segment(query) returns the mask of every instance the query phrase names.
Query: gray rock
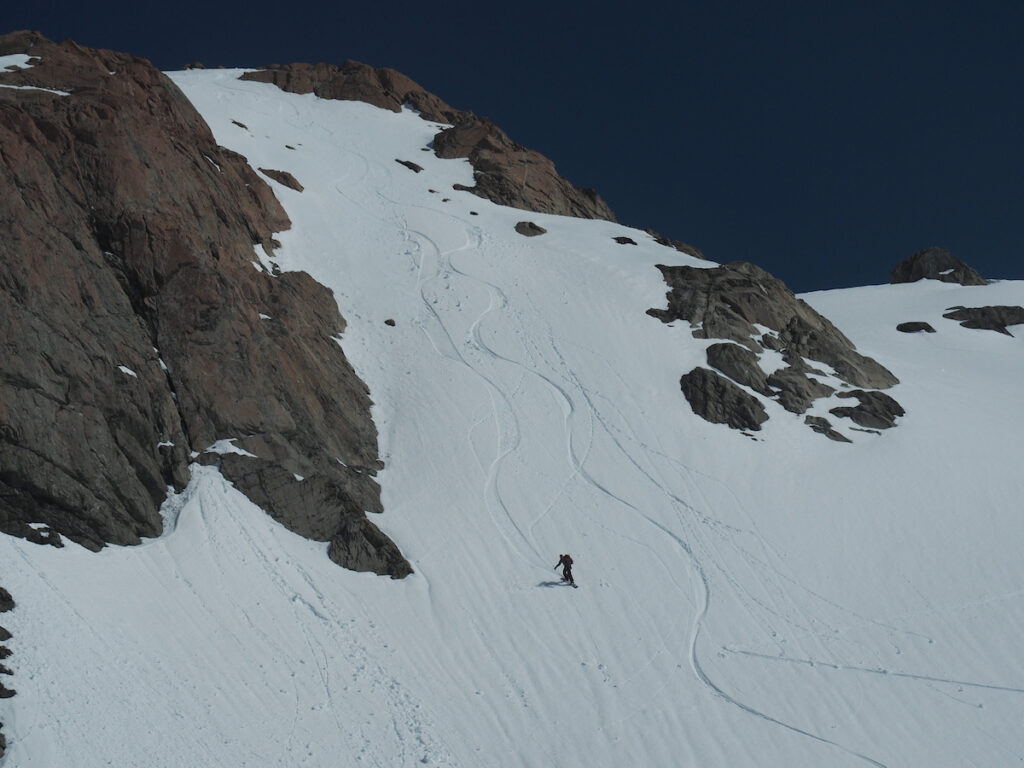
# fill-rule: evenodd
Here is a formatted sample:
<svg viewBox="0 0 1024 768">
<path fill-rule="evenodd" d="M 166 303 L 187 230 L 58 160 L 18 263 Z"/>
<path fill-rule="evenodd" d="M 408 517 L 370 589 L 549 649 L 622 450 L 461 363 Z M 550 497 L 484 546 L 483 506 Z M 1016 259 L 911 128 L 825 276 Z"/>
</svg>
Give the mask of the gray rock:
<svg viewBox="0 0 1024 768">
<path fill-rule="evenodd" d="M 0 612 L 6 612 L 11 610 L 15 607 L 15 603 L 10 593 L 4 588 L 0 586 Z"/>
<path fill-rule="evenodd" d="M 929 323 L 921 321 L 913 321 L 897 324 L 896 330 L 905 333 L 915 333 L 920 332 L 935 333 L 935 330 Z"/>
<path fill-rule="evenodd" d="M 741 430 L 760 431 L 760 425 L 769 417 L 760 401 L 729 380 L 717 373 L 708 369 L 699 367 L 682 376 L 680 383 L 682 391 L 694 412 L 709 422 L 726 424 L 732 428 Z"/>
<path fill-rule="evenodd" d="M 708 364 L 712 367 L 738 383 L 748 387 L 766 396 L 772 396 L 773 392 L 769 386 L 767 377 L 758 363 L 758 356 L 747 348 L 733 343 L 718 343 L 709 346 L 706 352 Z"/>
<path fill-rule="evenodd" d="M 766 397 L 776 397 L 787 410 L 802 414 L 815 399 L 833 394 L 834 388 L 812 378 L 810 374 L 824 375 L 808 361 L 817 361 L 831 367 L 840 379 L 853 386 L 863 388 L 885 388 L 898 382 L 895 376 L 876 361 L 857 352 L 853 344 L 830 322 L 792 294 L 783 283 L 755 265 L 738 262 L 710 269 L 658 265 L 669 287 L 666 309 L 650 309 L 647 313 L 667 323 L 681 319 L 690 323 L 696 338 L 731 340 L 746 349 L 748 356 L 715 344 L 709 351 L 709 364 Z M 781 352 L 788 367 L 771 375 L 763 385 L 756 369 L 756 356 L 766 349 Z"/>
<path fill-rule="evenodd" d="M 547 230 L 533 222 L 529 221 L 520 221 L 515 226 L 515 231 L 520 234 L 527 237 L 532 237 L 545 234 Z"/>
<path fill-rule="evenodd" d="M 972 268 L 954 256 L 946 248 L 932 247 L 914 253 L 891 271 L 890 280 L 893 284 L 915 282 L 922 279 L 933 279 L 945 282 L 967 285 L 986 285 L 987 281 Z"/>
<path fill-rule="evenodd" d="M 823 417 L 809 415 L 805 417 L 805 423 L 814 431 L 824 435 L 830 439 L 839 442 L 853 443 L 852 441 L 834 429 L 829 421 Z"/>
<path fill-rule="evenodd" d="M 636 241 L 629 237 L 625 236 L 617 236 L 612 238 L 616 243 L 621 244 L 637 245 Z"/>
<path fill-rule="evenodd" d="M 973 308 L 957 307 L 945 313 L 942 317 L 959 321 L 961 326 L 972 329 L 993 330 L 1003 334 L 1013 336 L 1006 327 L 1024 323 L 1024 307 L 1014 306 L 986 306 Z"/>
<path fill-rule="evenodd" d="M 804 372 L 791 367 L 773 372 L 767 379 L 767 383 L 778 390 L 777 398 L 786 410 L 799 414 L 804 413 L 815 399 L 830 396 L 835 390 L 831 387 L 810 377 Z"/>
<path fill-rule="evenodd" d="M 840 417 L 849 418 L 862 427 L 873 429 L 886 429 L 895 426 L 895 419 L 906 414 L 904 410 L 896 400 L 884 393 L 876 391 L 853 390 L 838 393 L 836 397 L 845 398 L 857 397 L 859 404 L 855 407 L 838 407 L 830 409 L 830 413 Z"/>
</svg>

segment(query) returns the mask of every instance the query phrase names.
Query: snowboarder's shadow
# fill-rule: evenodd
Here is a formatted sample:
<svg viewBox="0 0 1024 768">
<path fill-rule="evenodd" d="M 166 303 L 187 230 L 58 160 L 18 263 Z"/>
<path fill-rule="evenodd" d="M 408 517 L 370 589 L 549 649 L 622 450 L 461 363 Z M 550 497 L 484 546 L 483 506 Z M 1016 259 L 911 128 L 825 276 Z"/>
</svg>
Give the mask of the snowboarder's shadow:
<svg viewBox="0 0 1024 768">
<path fill-rule="evenodd" d="M 537 586 L 546 588 L 559 587 L 564 585 L 568 585 L 568 582 L 561 580 L 555 581 L 545 581 L 539 582 Z"/>
</svg>

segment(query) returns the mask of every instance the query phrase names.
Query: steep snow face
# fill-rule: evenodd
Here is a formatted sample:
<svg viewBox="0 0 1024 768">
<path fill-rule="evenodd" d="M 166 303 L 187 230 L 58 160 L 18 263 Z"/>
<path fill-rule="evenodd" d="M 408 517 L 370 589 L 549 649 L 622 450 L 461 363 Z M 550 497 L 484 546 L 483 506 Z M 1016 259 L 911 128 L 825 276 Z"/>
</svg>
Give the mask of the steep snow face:
<svg viewBox="0 0 1024 768">
<path fill-rule="evenodd" d="M 197 468 L 188 491 L 165 504 L 166 534 L 138 548 L 56 550 L 0 539 L 0 581 L 19 603 L 3 620 L 12 633 L 15 698 L 1 703 L 10 766 L 192 765 L 703 766 L 1004 765 L 1024 759 L 1019 727 L 1024 715 L 1024 568 L 1017 446 L 1024 424 L 1022 338 L 965 329 L 940 316 L 949 305 L 1024 304 L 1024 282 L 974 288 L 928 283 L 817 293 L 803 297 L 902 380 L 892 392 L 908 410 L 899 427 L 883 435 L 852 431 L 852 446 L 827 441 L 774 403 L 757 441 L 694 417 L 679 390 L 679 376 L 704 360 L 705 343 L 643 314 L 666 294 L 656 263 L 701 264 L 625 227 L 503 209 L 451 186 L 473 183 L 470 165 L 423 152 L 437 128 L 412 114 L 289 94 L 221 70 L 172 74 L 224 145 L 247 156 L 252 166 L 290 172 L 305 191 L 271 182 L 294 224 L 265 266 L 307 271 L 333 290 L 348 324 L 343 347 L 372 392 L 386 470 L 380 475 L 386 512 L 375 520 L 402 547 L 417 573 L 401 582 L 347 572 L 327 561 L 322 545 L 301 540 L 257 510 L 210 468 Z M 553 566 L 563 551 L 575 557 L 576 591 L 560 584 Z M 938 334 L 900 334 L 896 323 L 926 319 Z M 529 240 L 513 230 L 525 218 L 548 230 Z"/>
</svg>

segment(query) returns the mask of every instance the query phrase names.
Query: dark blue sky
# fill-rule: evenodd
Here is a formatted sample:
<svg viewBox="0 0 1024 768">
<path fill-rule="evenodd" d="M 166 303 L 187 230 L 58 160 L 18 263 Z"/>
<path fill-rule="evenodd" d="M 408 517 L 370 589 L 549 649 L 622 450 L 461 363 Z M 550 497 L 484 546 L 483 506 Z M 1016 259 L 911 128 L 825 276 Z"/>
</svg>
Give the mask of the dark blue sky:
<svg viewBox="0 0 1024 768">
<path fill-rule="evenodd" d="M 453 105 L 491 117 L 516 140 L 549 156 L 571 182 L 598 189 L 624 223 L 647 227 L 698 246 L 714 261 L 750 260 L 770 270 L 797 291 L 887 282 L 889 270 L 916 249 L 943 244 L 989 278 L 1024 278 L 1024 2 L 800 2 L 619 3 L 606 11 L 591 3 L 311 3 L 306 0 L 272 3 L 85 3 L 56 0 L 0 10 L 2 29 L 34 28 L 54 39 L 130 51 L 170 70 L 192 61 L 240 67 L 299 61 L 341 63 L 346 57 L 400 70 Z"/>
</svg>

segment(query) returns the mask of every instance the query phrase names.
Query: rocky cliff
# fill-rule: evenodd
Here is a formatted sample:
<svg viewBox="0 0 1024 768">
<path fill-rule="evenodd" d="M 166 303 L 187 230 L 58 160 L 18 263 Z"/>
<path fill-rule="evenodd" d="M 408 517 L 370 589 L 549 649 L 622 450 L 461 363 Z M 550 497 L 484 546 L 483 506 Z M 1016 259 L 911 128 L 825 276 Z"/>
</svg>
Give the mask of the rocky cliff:
<svg viewBox="0 0 1024 768">
<path fill-rule="evenodd" d="M 269 188 L 242 157 L 217 145 L 204 121 L 172 83 L 145 60 L 119 53 L 48 41 L 37 33 L 21 32 L 0 37 L 0 55 L 15 63 L 0 74 L 0 268 L 0 337 L 4 346 L 0 371 L 0 532 L 59 545 L 62 535 L 95 550 L 107 543 L 132 544 L 161 532 L 160 505 L 170 488 L 183 488 L 193 459 L 220 463 L 225 476 L 282 523 L 304 535 L 331 542 L 330 557 L 345 566 L 400 577 L 411 571 L 398 549 L 364 515 L 382 510 L 374 474 L 380 467 L 368 391 L 350 367 L 337 340 L 345 326 L 330 292 L 303 273 L 281 273 L 265 267 L 275 246 L 272 234 L 291 225 Z"/>
</svg>

